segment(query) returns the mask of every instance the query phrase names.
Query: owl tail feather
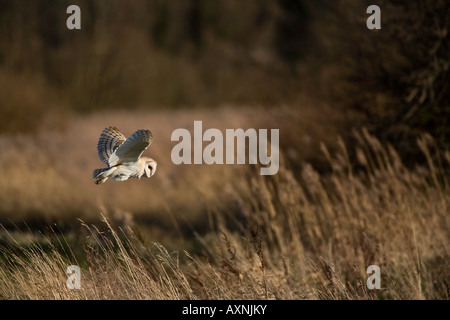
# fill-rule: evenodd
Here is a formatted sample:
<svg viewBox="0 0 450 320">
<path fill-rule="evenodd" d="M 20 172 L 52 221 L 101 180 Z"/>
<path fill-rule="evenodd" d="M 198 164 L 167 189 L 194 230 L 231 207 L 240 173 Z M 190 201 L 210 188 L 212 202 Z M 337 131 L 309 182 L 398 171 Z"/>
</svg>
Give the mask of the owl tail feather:
<svg viewBox="0 0 450 320">
<path fill-rule="evenodd" d="M 111 168 L 103 168 L 101 169 L 95 169 L 93 172 L 93 177 L 95 184 L 101 184 L 105 182 L 108 178 L 109 177 L 105 177 L 104 172 L 108 171 Z"/>
</svg>

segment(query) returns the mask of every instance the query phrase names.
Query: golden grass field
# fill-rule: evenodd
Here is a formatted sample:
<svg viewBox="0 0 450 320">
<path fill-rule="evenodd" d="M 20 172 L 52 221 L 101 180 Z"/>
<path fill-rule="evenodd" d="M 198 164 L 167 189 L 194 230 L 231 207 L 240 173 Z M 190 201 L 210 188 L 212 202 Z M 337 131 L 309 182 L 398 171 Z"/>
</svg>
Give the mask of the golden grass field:
<svg viewBox="0 0 450 320">
<path fill-rule="evenodd" d="M 113 112 L 88 115 L 54 115 L 34 134 L 0 135 L 2 177 L 0 184 L 0 299 L 448 299 L 450 290 L 450 197 L 448 175 L 450 152 L 436 149 L 432 137 L 424 135 L 416 143 L 425 158 L 414 166 L 406 167 L 393 147 L 381 143 L 364 129 L 347 130 L 354 138 L 355 144 L 347 145 L 337 135 L 339 124 L 331 125 L 329 119 L 338 116 L 324 105 L 320 111 L 311 106 L 297 113 L 294 109 L 262 110 L 226 107 L 213 111 L 198 110 Z M 248 165 L 173 165 L 170 158 L 172 131 L 178 127 L 192 130 L 193 120 L 202 120 L 204 128 L 280 128 L 281 166 L 276 176 L 260 176 L 256 167 Z M 102 128 L 115 124 L 126 136 L 139 128 L 150 128 L 154 136 L 153 144 L 145 153 L 158 161 L 158 170 L 152 178 L 94 185 L 91 175 L 93 169 L 103 166 L 96 153 L 96 143 Z M 66 286 L 66 267 L 73 264 L 81 266 L 81 290 L 69 290 Z M 366 267 L 377 264 L 381 270 L 381 290 L 369 290 L 366 286 Z"/>
</svg>

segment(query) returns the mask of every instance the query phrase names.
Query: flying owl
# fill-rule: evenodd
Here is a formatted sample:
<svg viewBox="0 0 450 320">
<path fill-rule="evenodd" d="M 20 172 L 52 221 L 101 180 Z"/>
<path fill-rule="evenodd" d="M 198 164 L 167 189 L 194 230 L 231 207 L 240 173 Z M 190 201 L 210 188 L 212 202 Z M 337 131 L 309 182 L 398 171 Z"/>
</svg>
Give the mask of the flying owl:
<svg viewBox="0 0 450 320">
<path fill-rule="evenodd" d="M 141 157 L 142 153 L 152 143 L 152 134 L 149 130 L 143 129 L 138 130 L 131 135 L 128 139 L 115 127 L 109 127 L 104 129 L 100 136 L 97 146 L 97 151 L 100 158 L 108 167 L 100 169 L 93 170 L 93 179 L 96 184 L 102 184 L 109 178 L 118 181 L 124 181 L 131 177 L 139 179 L 143 176 L 150 178 L 155 173 L 157 165 L 156 161 L 148 157 Z"/>
</svg>

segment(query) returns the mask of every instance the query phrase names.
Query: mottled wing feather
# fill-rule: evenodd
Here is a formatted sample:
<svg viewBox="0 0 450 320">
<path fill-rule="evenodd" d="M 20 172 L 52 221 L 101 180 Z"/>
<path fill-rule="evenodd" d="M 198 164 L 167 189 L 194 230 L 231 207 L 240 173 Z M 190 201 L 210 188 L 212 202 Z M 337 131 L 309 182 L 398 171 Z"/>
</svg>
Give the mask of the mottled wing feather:
<svg viewBox="0 0 450 320">
<path fill-rule="evenodd" d="M 109 166 L 113 166 L 121 163 L 134 162 L 138 161 L 139 158 L 145 149 L 151 144 L 152 140 L 152 133 L 146 129 L 142 129 L 135 132 L 124 142 L 116 149 L 109 159 Z"/>
<path fill-rule="evenodd" d="M 115 127 L 108 127 L 103 130 L 99 139 L 97 146 L 98 155 L 103 162 L 109 166 L 110 166 L 110 159 L 119 146 L 123 144 L 126 140 L 126 137 Z"/>
</svg>

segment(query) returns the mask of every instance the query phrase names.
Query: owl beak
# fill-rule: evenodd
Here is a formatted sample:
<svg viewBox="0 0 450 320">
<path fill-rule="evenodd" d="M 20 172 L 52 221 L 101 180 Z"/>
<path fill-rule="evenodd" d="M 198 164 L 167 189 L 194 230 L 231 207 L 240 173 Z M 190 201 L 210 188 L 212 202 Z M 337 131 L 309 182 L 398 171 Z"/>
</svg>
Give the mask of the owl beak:
<svg viewBox="0 0 450 320">
<path fill-rule="evenodd" d="M 150 177 L 154 175 L 156 171 L 157 166 L 156 161 L 151 167 L 150 173 Z"/>
</svg>

